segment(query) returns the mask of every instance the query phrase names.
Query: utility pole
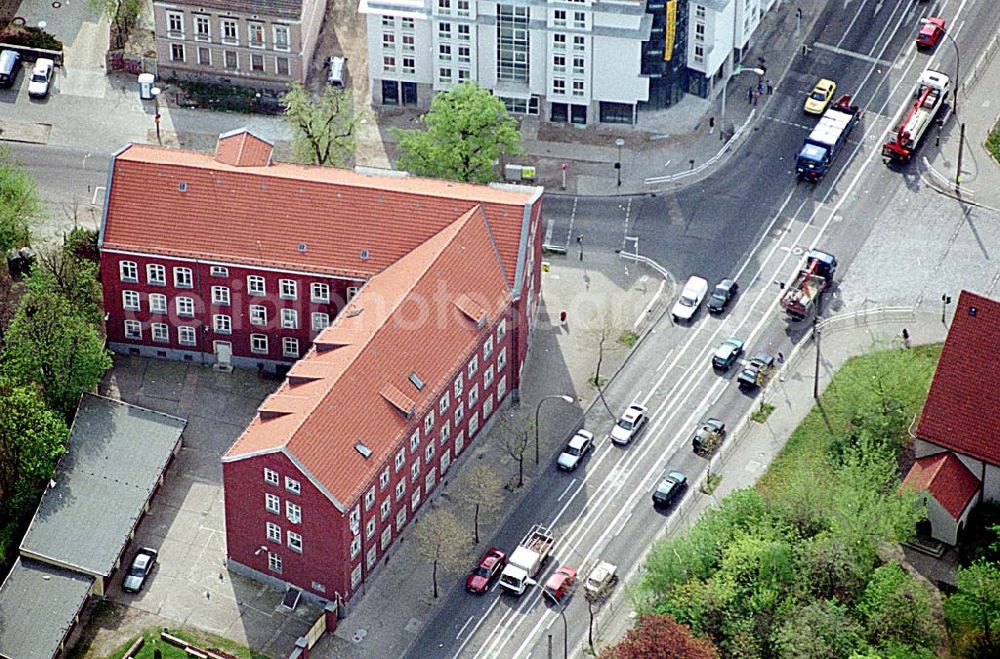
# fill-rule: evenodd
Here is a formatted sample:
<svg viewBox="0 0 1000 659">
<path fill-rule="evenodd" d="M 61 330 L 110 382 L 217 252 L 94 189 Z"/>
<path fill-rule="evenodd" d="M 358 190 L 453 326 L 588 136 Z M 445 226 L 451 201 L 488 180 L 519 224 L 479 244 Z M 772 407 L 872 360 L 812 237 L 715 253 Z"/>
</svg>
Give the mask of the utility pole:
<svg viewBox="0 0 1000 659">
<path fill-rule="evenodd" d="M 822 331 L 819 325 L 821 319 L 818 315 L 814 317 L 813 328 L 813 338 L 815 343 L 816 353 L 814 380 L 814 386 L 813 395 L 814 399 L 818 399 L 819 393 L 819 382 L 821 358 L 821 335 Z"/>
<path fill-rule="evenodd" d="M 960 124 L 960 137 L 955 184 L 956 194 L 961 195 L 960 185 L 961 179 L 962 165 L 965 136 L 965 124 L 964 122 Z M 957 99 L 957 92 L 956 94 L 956 101 Z"/>
</svg>

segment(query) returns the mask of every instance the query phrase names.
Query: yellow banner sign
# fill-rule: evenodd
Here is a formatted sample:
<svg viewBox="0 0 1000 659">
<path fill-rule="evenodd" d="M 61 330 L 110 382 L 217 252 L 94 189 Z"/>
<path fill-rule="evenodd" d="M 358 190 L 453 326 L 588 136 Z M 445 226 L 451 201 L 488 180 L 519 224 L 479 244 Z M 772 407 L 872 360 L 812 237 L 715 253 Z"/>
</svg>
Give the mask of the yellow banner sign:
<svg viewBox="0 0 1000 659">
<path fill-rule="evenodd" d="M 665 7 L 666 21 L 665 32 L 664 60 L 669 61 L 671 60 L 675 37 L 676 26 L 677 0 L 667 0 Z"/>
</svg>

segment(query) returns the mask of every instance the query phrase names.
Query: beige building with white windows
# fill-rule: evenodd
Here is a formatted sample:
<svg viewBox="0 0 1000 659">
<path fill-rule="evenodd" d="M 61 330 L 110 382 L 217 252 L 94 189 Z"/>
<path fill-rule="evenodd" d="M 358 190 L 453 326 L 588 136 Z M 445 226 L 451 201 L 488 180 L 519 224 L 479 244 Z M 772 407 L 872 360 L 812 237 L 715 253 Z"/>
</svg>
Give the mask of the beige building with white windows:
<svg viewBox="0 0 1000 659">
<path fill-rule="evenodd" d="M 324 0 L 175 0 L 164 2 L 156 0 L 154 4 L 154 13 L 159 77 L 163 79 L 175 76 L 182 79 L 281 90 L 294 81 L 303 82 L 315 49 L 325 7 Z"/>
</svg>

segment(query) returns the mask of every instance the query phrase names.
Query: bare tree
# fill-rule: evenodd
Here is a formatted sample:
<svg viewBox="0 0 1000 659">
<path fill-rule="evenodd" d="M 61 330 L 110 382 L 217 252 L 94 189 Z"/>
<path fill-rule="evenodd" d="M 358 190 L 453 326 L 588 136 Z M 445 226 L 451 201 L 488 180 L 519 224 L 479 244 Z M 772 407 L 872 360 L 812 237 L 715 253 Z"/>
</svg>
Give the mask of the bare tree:
<svg viewBox="0 0 1000 659">
<path fill-rule="evenodd" d="M 512 414 L 503 416 L 497 424 L 495 431 L 500 439 L 503 448 L 518 464 L 518 482 L 517 487 L 523 487 L 524 460 L 534 426 L 532 420 L 525 416 Z"/>
<path fill-rule="evenodd" d="M 597 360 L 593 377 L 588 381 L 595 386 L 603 405 L 611 416 L 615 416 L 604 397 L 601 369 L 606 354 L 626 347 L 627 343 L 624 339 L 628 331 L 622 320 L 620 312 L 608 304 L 602 311 L 592 316 L 582 330 L 584 342 L 596 352 Z"/>
<path fill-rule="evenodd" d="M 452 512 L 444 508 L 433 508 L 415 523 L 414 534 L 421 556 L 427 561 L 432 563 L 433 598 L 437 598 L 439 594 L 437 574 L 439 568 L 446 573 L 454 572 L 462 567 L 468 559 L 470 547 L 467 534 L 458 520 Z"/>
<path fill-rule="evenodd" d="M 466 506 L 474 508 L 474 543 L 480 543 L 478 523 L 481 515 L 488 517 L 497 511 L 502 505 L 502 482 L 493 468 L 486 464 L 478 464 L 468 467 L 462 474 L 459 486 L 459 493 L 458 497 Z"/>
<path fill-rule="evenodd" d="M 349 92 L 326 85 L 319 99 L 313 101 L 306 89 L 297 81 L 283 97 L 286 107 L 284 114 L 292 130 L 294 155 L 301 162 L 309 164 L 344 166 L 353 154 L 356 132 L 360 118 L 353 113 L 352 97 Z"/>
</svg>

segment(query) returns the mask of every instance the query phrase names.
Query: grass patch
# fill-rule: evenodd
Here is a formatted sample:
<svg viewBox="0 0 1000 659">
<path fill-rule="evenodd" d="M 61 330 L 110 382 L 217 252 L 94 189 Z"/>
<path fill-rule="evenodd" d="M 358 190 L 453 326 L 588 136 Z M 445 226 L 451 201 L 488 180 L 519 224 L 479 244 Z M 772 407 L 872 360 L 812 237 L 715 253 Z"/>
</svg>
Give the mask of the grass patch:
<svg viewBox="0 0 1000 659">
<path fill-rule="evenodd" d="M 619 336 L 617 342 L 629 348 L 633 347 L 637 342 L 639 337 L 636 333 L 630 330 L 624 330 Z"/>
<path fill-rule="evenodd" d="M 816 405 L 790 437 L 787 443 L 757 484 L 757 489 L 767 498 L 784 483 L 791 482 L 794 474 L 804 471 L 818 475 L 829 473 L 831 452 L 837 442 L 849 437 L 861 418 L 889 410 L 896 423 L 890 426 L 891 438 L 900 446 L 908 446 L 911 441 L 906 431 L 922 409 L 942 348 L 941 343 L 904 350 L 880 350 L 850 359 L 839 370 Z"/>
<path fill-rule="evenodd" d="M 773 404 L 762 402 L 750 415 L 750 419 L 755 422 L 761 424 L 765 423 L 768 418 L 775 408 Z"/>
<path fill-rule="evenodd" d="M 993 128 L 986 141 L 987 148 L 994 160 L 1000 163 L 1000 121 Z"/>
<path fill-rule="evenodd" d="M 706 495 L 712 495 L 721 483 L 723 478 L 721 474 L 717 473 L 709 473 L 705 480 L 699 488 L 702 493 Z"/>
<path fill-rule="evenodd" d="M 239 659 L 267 659 L 267 656 L 225 638 L 203 632 L 186 629 L 176 629 L 170 628 L 170 634 L 196 645 L 201 649 L 209 649 Z M 136 655 L 137 659 L 153 659 L 155 650 L 159 649 L 164 659 L 189 659 L 189 655 L 182 649 L 166 642 L 160 637 L 161 627 L 152 627 L 143 630 L 142 635 L 145 641 L 143 648 Z M 111 659 L 121 659 L 137 637 L 134 637 L 122 645 L 111 655 Z"/>
</svg>

